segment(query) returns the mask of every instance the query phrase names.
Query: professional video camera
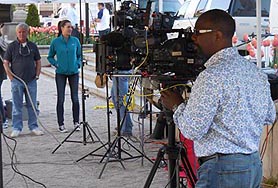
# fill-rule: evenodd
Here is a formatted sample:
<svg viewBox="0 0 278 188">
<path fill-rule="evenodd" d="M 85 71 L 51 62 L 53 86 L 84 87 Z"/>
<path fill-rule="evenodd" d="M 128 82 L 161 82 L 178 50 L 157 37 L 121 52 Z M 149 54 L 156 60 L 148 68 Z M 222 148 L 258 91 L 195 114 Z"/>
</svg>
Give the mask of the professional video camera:
<svg viewBox="0 0 278 188">
<path fill-rule="evenodd" d="M 115 17 L 117 28 L 116 30 L 102 37 L 100 41 L 96 46 L 97 52 L 96 68 L 98 73 L 103 73 L 112 72 L 115 70 L 128 70 L 134 67 L 146 76 L 159 80 L 166 80 L 171 78 L 185 80 L 194 80 L 199 73 L 203 70 L 204 59 L 197 53 L 197 50 L 191 38 L 192 34 L 193 34 L 190 29 L 186 30 L 172 30 L 172 28 L 174 17 L 170 15 L 159 13 L 151 13 L 151 1 L 148 2 L 146 9 L 141 9 L 135 4 L 130 1 L 124 1 L 120 10 L 115 13 Z M 167 40 L 167 34 L 172 32 L 179 32 L 179 38 Z"/>
</svg>

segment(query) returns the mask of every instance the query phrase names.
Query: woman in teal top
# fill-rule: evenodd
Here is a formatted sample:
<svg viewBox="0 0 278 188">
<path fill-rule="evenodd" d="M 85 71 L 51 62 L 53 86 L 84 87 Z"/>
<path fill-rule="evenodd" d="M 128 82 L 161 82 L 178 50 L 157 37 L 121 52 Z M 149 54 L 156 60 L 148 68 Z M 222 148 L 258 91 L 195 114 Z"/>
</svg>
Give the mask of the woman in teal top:
<svg viewBox="0 0 278 188">
<path fill-rule="evenodd" d="M 51 65 L 56 66 L 56 73 L 55 78 L 57 90 L 57 105 L 56 107 L 58 123 L 59 127 L 59 131 L 63 133 L 68 132 L 64 125 L 64 110 L 65 88 L 67 80 L 68 80 L 70 88 L 72 104 L 73 120 L 74 127 L 76 130 L 80 130 L 79 121 L 79 114 L 80 108 L 78 96 L 79 73 L 79 69 L 81 65 L 81 46 L 79 40 L 75 37 L 71 36 L 72 31 L 73 29 L 70 20 L 64 20 L 60 21 L 58 25 L 59 33 L 58 37 L 54 39 L 51 43 L 49 52 L 47 58 Z"/>
</svg>

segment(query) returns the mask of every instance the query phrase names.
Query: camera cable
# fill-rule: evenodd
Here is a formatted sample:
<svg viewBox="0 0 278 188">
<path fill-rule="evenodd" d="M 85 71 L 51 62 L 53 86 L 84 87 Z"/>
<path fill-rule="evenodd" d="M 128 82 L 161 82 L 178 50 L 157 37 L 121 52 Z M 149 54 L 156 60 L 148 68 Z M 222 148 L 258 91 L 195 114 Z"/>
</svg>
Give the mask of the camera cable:
<svg viewBox="0 0 278 188">
<path fill-rule="evenodd" d="M 63 146 L 56 136 L 47 129 L 43 124 L 38 116 L 35 106 L 32 101 L 30 93 L 27 85 L 24 80 L 23 80 L 12 72 L 9 68 L 8 70 L 10 74 L 11 73 L 15 79 L 19 80 L 24 86 L 26 90 L 27 95 L 30 102 L 32 108 L 39 124 L 46 132 L 47 133 L 54 138 L 55 141 L 62 146 Z M 45 185 L 41 183 L 34 180 L 28 176 L 20 172 L 19 171 L 18 169 L 14 168 L 14 165 L 18 163 L 16 162 L 14 162 L 14 158 L 16 146 L 17 143 L 16 140 L 8 136 L 3 134 L 6 137 L 14 141 L 15 141 L 15 145 L 12 151 L 13 151 L 14 154 L 12 156 L 14 157 L 11 157 L 11 163 L 12 169 L 13 169 L 15 173 L 19 174 L 22 176 L 27 177 L 32 181 L 39 184 L 40 185 L 44 187 L 46 187 Z M 70 158 L 74 165 L 75 165 L 81 169 L 86 174 L 90 176 L 90 174 L 74 160 L 68 151 L 66 151 L 66 155 Z"/>
</svg>

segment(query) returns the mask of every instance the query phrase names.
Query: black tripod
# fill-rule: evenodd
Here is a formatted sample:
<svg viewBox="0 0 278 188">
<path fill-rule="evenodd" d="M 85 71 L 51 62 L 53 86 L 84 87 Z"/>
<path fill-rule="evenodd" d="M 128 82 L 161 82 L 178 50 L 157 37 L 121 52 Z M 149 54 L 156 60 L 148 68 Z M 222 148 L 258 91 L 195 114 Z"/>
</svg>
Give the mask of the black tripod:
<svg viewBox="0 0 278 188">
<path fill-rule="evenodd" d="M 91 152 L 87 154 L 80 158 L 81 159 L 76 160 L 76 162 L 78 162 L 87 157 L 90 155 L 93 156 L 104 156 L 100 154 L 95 154 L 95 152 L 96 152 L 103 148 L 107 149 L 106 146 L 110 147 L 111 145 L 111 141 L 110 124 L 110 116 L 111 112 L 109 106 L 109 101 L 111 97 L 109 97 L 109 93 L 108 88 L 109 90 L 108 83 L 108 79 L 106 75 L 105 74 L 106 78 L 105 86 L 106 88 L 106 99 L 107 111 L 106 109 L 107 117 L 107 123 L 108 137 L 108 141 L 104 144 L 102 144 L 102 145 Z"/>
<path fill-rule="evenodd" d="M 83 128 L 83 139 L 82 141 L 68 140 L 73 133 L 75 133 L 78 128 L 77 125 L 68 135 L 52 152 L 53 155 L 62 145 L 65 142 L 84 143 L 82 144 L 86 145 L 88 143 L 87 139 L 90 138 L 91 140 L 91 142 L 99 142 L 103 145 L 102 141 L 100 139 L 96 133 L 90 126 L 86 120 L 86 116 L 85 111 L 86 110 L 85 103 L 86 98 L 89 98 L 88 89 L 85 89 L 84 84 L 84 65 L 88 62 L 84 60 L 83 59 L 83 41 L 82 28 L 83 24 L 81 24 L 82 22 L 82 15 L 81 0 L 79 0 L 80 10 L 79 8 L 80 14 L 80 33 L 81 53 L 81 61 L 82 63 L 81 68 L 82 94 L 82 122 L 80 123 Z M 97 139 L 97 141 L 95 141 L 92 135 L 93 133 Z M 88 138 L 87 135 L 87 131 L 88 133 Z"/>
<path fill-rule="evenodd" d="M 61 147 L 63 143 L 67 142 L 82 143 L 85 145 L 88 143 L 88 140 L 86 139 L 90 138 L 91 140 L 91 142 L 99 142 L 102 144 L 103 144 L 102 142 L 96 133 L 90 126 L 86 120 L 86 108 L 85 101 L 89 96 L 88 91 L 89 90 L 84 88 L 84 64 L 86 64 L 86 61 L 83 61 L 81 68 L 81 76 L 82 84 L 81 82 L 82 88 L 82 122 L 79 124 L 82 126 L 83 134 L 83 139 L 82 141 L 72 140 L 68 140 L 73 133 L 75 133 L 78 127 L 76 126 L 67 136 L 52 152 L 53 155 L 60 147 Z M 97 140 L 95 141 L 93 137 L 93 135 L 95 136 Z M 82 51 L 81 49 L 81 53 L 82 55 Z M 87 137 L 87 133 L 88 131 L 88 135 Z M 81 48 L 82 50 L 82 47 Z"/>
<path fill-rule="evenodd" d="M 81 79 L 82 97 L 82 122 L 79 124 L 82 126 L 83 134 L 83 139 L 82 141 L 72 140 L 68 140 L 72 134 L 76 132 L 77 126 L 73 129 L 63 141 L 52 151 L 52 155 L 53 154 L 61 147 L 63 143 L 68 142 L 83 143 L 85 146 L 88 142 L 87 139 L 90 138 L 91 140 L 91 142 L 101 142 L 99 143 L 103 144 L 102 142 L 96 133 L 86 120 L 86 103 L 85 105 L 86 98 L 89 98 L 88 89 L 85 89 L 84 84 L 84 64 L 86 64 L 86 61 L 83 61 L 81 68 Z M 97 139 L 96 141 L 94 139 L 92 134 L 94 134 Z M 81 47 L 81 55 L 82 53 L 82 45 Z M 87 137 L 87 133 L 88 131 L 88 135 Z"/>
<path fill-rule="evenodd" d="M 100 162 L 104 162 L 103 161 L 106 156 L 106 160 L 98 178 L 100 179 L 109 161 L 110 162 L 120 162 L 120 163 L 125 170 L 125 168 L 123 164 L 122 161 L 137 158 L 144 157 L 151 162 L 152 162 L 147 156 L 133 145 L 125 138 L 121 136 L 121 129 L 127 113 L 127 108 L 125 109 L 125 113 L 121 120 L 120 114 L 120 110 L 119 91 L 119 77 L 124 76 L 129 76 L 127 75 L 111 75 L 115 77 L 116 77 L 116 81 L 117 91 L 116 90 L 117 96 L 117 103 L 116 107 L 117 115 L 117 135 L 102 158 Z M 134 156 L 122 149 L 121 142 L 122 141 L 123 141 L 141 155 Z M 137 80 L 133 82 L 132 91 L 134 92 L 138 79 Z M 131 101 L 131 97 L 129 97 L 127 103 L 127 107 Z M 127 156 L 126 158 L 122 157 L 122 153 L 126 154 Z M 115 151 L 116 147 L 119 150 Z M 115 159 L 111 159 L 112 156 Z"/>
<path fill-rule="evenodd" d="M 149 175 L 145 183 L 144 188 L 149 188 L 151 184 L 156 172 L 159 167 L 160 164 L 163 159 L 165 154 L 168 154 L 169 161 L 168 163 L 169 179 L 169 183 L 166 185 L 169 185 L 169 188 L 176 188 L 180 187 L 179 172 L 179 155 L 184 168 L 185 172 L 190 181 L 190 182 L 193 188 L 195 184 L 197 180 L 197 179 L 189 162 L 185 149 L 182 145 L 178 145 L 175 140 L 175 125 L 172 118 L 173 113 L 171 111 L 167 110 L 164 108 L 165 113 L 168 127 L 168 145 L 163 147 L 159 149 L 157 156 L 157 157 Z"/>
</svg>

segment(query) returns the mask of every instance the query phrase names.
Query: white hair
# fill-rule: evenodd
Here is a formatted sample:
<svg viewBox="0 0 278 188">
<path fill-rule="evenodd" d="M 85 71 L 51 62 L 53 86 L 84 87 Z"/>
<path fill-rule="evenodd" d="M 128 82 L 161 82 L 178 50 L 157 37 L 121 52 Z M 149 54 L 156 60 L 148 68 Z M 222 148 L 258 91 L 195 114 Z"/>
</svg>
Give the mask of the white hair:
<svg viewBox="0 0 278 188">
<path fill-rule="evenodd" d="M 29 30 L 29 28 L 28 24 L 24 23 L 19 23 L 16 27 L 16 31 L 19 29 L 23 29 L 27 31 Z"/>
</svg>

